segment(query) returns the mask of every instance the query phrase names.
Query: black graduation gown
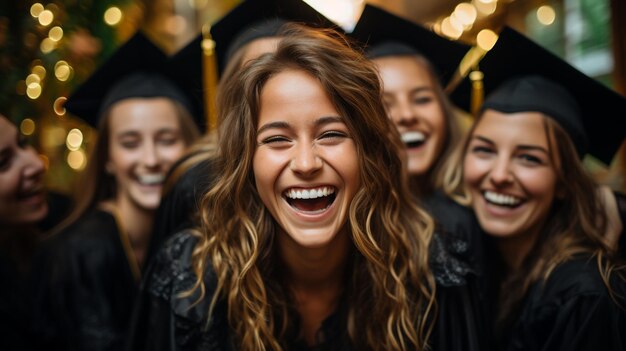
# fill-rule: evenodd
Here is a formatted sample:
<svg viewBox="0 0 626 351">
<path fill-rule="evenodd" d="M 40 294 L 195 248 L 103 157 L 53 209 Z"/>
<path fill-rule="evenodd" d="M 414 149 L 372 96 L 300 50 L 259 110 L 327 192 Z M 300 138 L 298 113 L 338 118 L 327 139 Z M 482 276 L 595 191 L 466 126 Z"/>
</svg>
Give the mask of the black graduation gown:
<svg viewBox="0 0 626 351">
<path fill-rule="evenodd" d="M 139 298 L 135 307 L 127 350 L 164 351 L 200 350 L 205 351 L 227 351 L 236 349 L 231 341 L 232 333 L 228 323 L 225 303 L 219 301 L 207 326 L 209 301 L 216 290 L 217 279 L 209 266 L 204 276 L 206 295 L 195 305 L 199 295 L 196 290 L 192 296 L 180 298 L 179 294 L 190 289 L 195 282 L 196 278 L 191 265 L 192 253 L 197 240 L 189 231 L 183 231 L 170 237 L 151 263 L 142 282 Z M 323 323 L 320 334 L 324 336 L 319 345 L 313 349 L 306 347 L 302 341 L 294 340 L 290 345 L 290 350 L 315 351 L 327 350 L 348 351 L 347 334 L 340 326 L 339 321 L 341 317 L 336 314 L 327 318 Z"/>
<path fill-rule="evenodd" d="M 146 262 L 149 262 L 166 240 L 171 236 L 180 231 L 194 227 L 196 224 L 196 217 L 201 199 L 204 194 L 209 188 L 215 168 L 213 159 L 206 159 L 197 163 L 180 175 L 180 176 L 168 193 L 164 194 L 156 213 L 153 232 L 151 236 Z M 172 170 L 189 158 L 195 157 L 202 152 L 188 154 L 176 163 Z"/>
<path fill-rule="evenodd" d="M 115 218 L 109 213 L 98 209 L 87 213 L 75 223 L 45 244 L 37 259 L 38 271 L 36 276 L 37 294 L 34 308 L 37 316 L 35 327 L 42 348 L 46 350 L 120 350 L 125 343 L 127 330 L 138 288 L 138 284 L 133 277 L 121 240 Z"/>
<path fill-rule="evenodd" d="M 618 307 L 610 295 L 599 273 L 595 258 L 577 258 L 557 266 L 546 281 L 538 282 L 531 287 L 522 305 L 517 322 L 513 326 L 508 337 L 503 338 L 507 343 L 501 348 L 506 350 L 547 351 L 566 351 L 585 350 L 622 351 L 626 350 L 626 310 Z M 620 303 L 626 309 L 626 285 L 613 274 L 610 283 L 617 296 L 621 296 Z"/>
<path fill-rule="evenodd" d="M 484 283 L 482 231 L 472 211 L 452 200 L 439 190 L 421 199 L 423 207 L 431 214 L 435 222 L 436 231 L 431 243 L 430 252 L 430 265 L 437 283 L 436 297 L 438 308 L 437 318 L 431 339 L 433 350 L 464 350 L 473 351 L 493 349 Z"/>
<path fill-rule="evenodd" d="M 210 297 L 215 290 L 216 278 L 210 270 L 204 276 L 207 293 L 200 303 L 193 305 L 198 295 L 180 298 L 179 294 L 190 289 L 196 280 L 191 267 L 191 258 L 196 239 L 188 232 L 181 232 L 170 238 L 152 262 L 144 278 L 131 327 L 128 350 L 209 350 L 233 350 L 226 313 L 226 308 L 223 303 L 219 303 L 207 328 L 207 316 Z M 467 282 L 469 267 L 445 251 L 445 242 L 438 234 L 431 247 L 431 264 L 436 275 L 439 313 L 431 343 L 432 350 L 487 350 L 486 341 L 482 336 L 484 324 L 479 309 L 475 308 L 479 294 Z M 323 323 L 322 334 L 327 337 L 317 349 L 322 350 L 351 350 L 344 324 L 338 322 L 342 317 L 333 315 Z M 293 350 L 307 350 L 301 343 L 294 342 Z"/>
<path fill-rule="evenodd" d="M 14 257 L 8 252 L 6 247 L 0 247 L 0 350 L 5 351 L 20 351 L 33 349 L 30 327 L 30 304 L 28 297 L 30 292 L 29 285 L 29 272 L 20 268 Z"/>
</svg>

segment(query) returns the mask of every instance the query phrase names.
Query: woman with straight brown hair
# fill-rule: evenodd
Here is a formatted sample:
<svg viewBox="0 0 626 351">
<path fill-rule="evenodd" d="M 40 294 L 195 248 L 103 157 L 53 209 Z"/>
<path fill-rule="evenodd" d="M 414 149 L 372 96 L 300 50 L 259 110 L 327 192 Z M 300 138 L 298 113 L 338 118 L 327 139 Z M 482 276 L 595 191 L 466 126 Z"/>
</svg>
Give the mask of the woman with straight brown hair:
<svg viewBox="0 0 626 351">
<path fill-rule="evenodd" d="M 471 205 L 482 228 L 487 235 L 488 291 L 493 301 L 493 329 L 498 350 L 625 350 L 626 342 L 623 332 L 626 328 L 626 284 L 623 265 L 617 260 L 615 247 L 606 238 L 607 213 L 596 185 L 580 160 L 588 151 L 605 162 L 611 158 L 624 138 L 624 131 L 616 130 L 611 124 L 617 116 L 608 111 L 626 111 L 626 100 L 601 84 L 586 76 L 514 30 L 506 27 L 493 49 L 481 63 L 489 93 L 473 127 L 462 145 L 459 167 L 448 176 L 448 191 Z M 527 56 L 521 61 L 517 58 L 521 49 Z"/>
</svg>

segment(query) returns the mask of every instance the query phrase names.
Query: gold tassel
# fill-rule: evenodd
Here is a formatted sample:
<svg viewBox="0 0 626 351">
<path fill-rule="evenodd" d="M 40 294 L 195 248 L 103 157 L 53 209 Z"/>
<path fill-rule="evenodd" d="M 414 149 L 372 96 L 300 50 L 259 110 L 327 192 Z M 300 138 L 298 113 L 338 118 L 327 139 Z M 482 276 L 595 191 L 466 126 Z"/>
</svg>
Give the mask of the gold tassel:
<svg viewBox="0 0 626 351">
<path fill-rule="evenodd" d="M 477 68 L 469 74 L 469 78 L 471 82 L 472 89 L 471 90 L 471 98 L 470 111 L 473 117 L 477 118 L 481 107 L 482 107 L 484 96 L 484 91 L 483 82 L 484 74 Z"/>
<path fill-rule="evenodd" d="M 217 89 L 217 68 L 215 52 L 215 42 L 211 37 L 209 24 L 202 27 L 203 38 L 202 42 L 203 60 L 203 83 L 205 94 L 205 115 L 207 119 L 207 132 L 214 131 L 217 127 L 216 95 Z"/>
</svg>

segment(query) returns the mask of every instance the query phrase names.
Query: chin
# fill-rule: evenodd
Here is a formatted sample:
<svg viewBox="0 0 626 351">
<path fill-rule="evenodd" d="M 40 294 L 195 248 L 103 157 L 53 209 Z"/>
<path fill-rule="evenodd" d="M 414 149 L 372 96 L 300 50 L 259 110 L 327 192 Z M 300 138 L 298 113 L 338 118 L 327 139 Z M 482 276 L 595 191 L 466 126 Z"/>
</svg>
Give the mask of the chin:
<svg viewBox="0 0 626 351">
<path fill-rule="evenodd" d="M 146 210 L 156 210 L 159 206 L 160 202 L 160 198 L 158 199 L 137 199 L 134 201 L 137 205 L 140 208 Z"/>
</svg>

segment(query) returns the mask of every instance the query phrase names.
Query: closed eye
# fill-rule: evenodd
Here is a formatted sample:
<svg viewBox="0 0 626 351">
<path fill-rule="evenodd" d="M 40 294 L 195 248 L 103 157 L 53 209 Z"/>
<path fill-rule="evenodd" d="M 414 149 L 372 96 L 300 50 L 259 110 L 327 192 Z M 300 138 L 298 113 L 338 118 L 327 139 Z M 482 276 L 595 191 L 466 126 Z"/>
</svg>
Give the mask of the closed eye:
<svg viewBox="0 0 626 351">
<path fill-rule="evenodd" d="M 471 152 L 475 154 L 490 154 L 494 152 L 494 151 L 492 148 L 484 146 L 475 146 L 471 148 Z"/>
<path fill-rule="evenodd" d="M 518 155 L 518 157 L 523 163 L 531 165 L 539 165 L 544 164 L 544 162 L 541 158 L 528 154 L 522 154 Z"/>
<path fill-rule="evenodd" d="M 426 104 L 431 102 L 435 99 L 431 96 L 420 96 L 418 97 L 414 97 L 412 100 L 413 103 L 419 105 Z"/>
<path fill-rule="evenodd" d="M 335 130 L 331 131 L 327 131 L 323 133 L 320 135 L 320 139 L 335 138 L 344 138 L 348 136 L 344 133 L 339 131 L 333 131 Z"/>
<path fill-rule="evenodd" d="M 275 144 L 281 143 L 285 142 L 285 143 L 290 141 L 290 139 L 284 136 L 280 135 L 275 135 L 277 136 L 271 136 L 264 139 L 258 145 Z"/>
</svg>

